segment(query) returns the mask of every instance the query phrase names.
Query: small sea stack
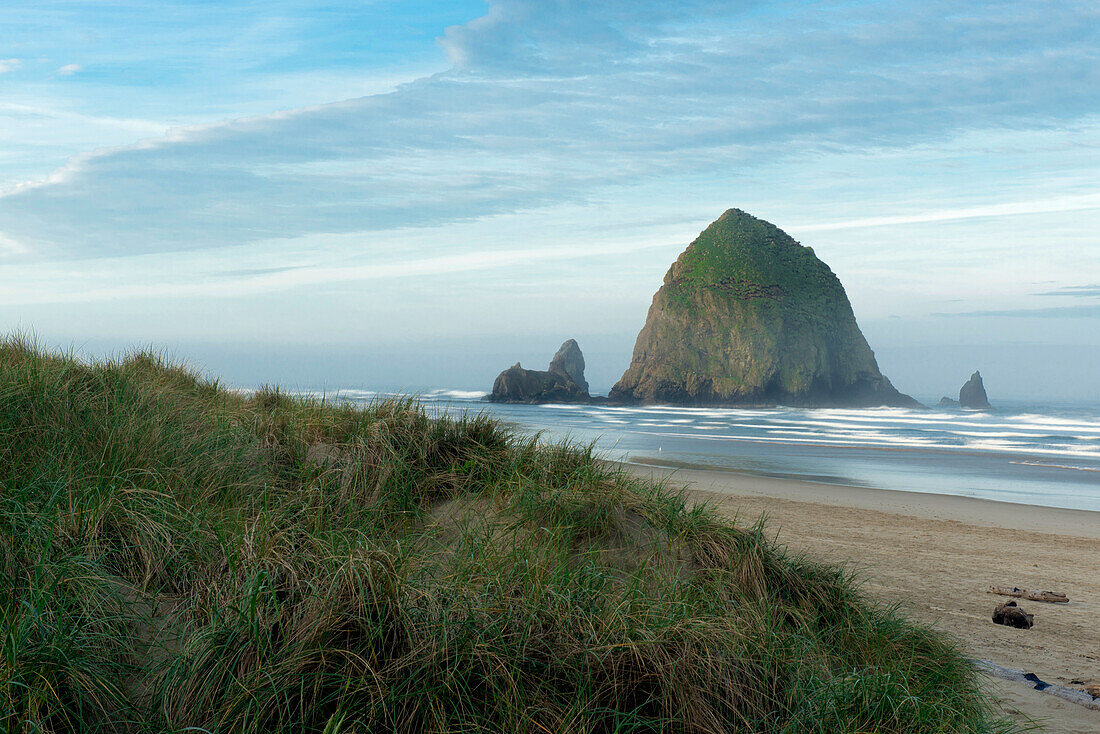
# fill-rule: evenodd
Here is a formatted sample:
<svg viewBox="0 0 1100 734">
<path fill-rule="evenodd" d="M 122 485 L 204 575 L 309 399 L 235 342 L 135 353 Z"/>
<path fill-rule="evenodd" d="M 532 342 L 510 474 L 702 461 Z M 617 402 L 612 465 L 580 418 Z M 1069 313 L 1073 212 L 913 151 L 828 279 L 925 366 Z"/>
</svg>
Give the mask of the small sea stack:
<svg viewBox="0 0 1100 734">
<path fill-rule="evenodd" d="M 582 403 L 589 402 L 588 384 L 584 376 L 585 362 L 578 343 L 572 338 L 562 344 L 545 371 L 525 369 L 519 362 L 499 374 L 494 383 L 492 392 L 488 398 L 492 402 L 515 403 Z"/>
<path fill-rule="evenodd" d="M 987 410 L 991 409 L 980 372 L 976 370 L 970 377 L 968 381 L 961 387 L 957 404 L 964 408 L 980 410 Z"/>
</svg>

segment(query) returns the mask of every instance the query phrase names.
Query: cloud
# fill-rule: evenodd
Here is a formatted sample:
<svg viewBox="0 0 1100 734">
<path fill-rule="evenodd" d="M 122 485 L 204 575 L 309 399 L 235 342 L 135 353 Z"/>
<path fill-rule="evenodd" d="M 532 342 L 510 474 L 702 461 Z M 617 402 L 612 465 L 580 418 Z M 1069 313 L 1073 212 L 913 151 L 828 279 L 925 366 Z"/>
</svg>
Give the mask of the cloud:
<svg viewBox="0 0 1100 734">
<path fill-rule="evenodd" d="M 97 271 L 63 268 L 54 272 L 37 273 L 0 283 L 0 305 L 16 305 L 99 302 L 128 299 L 213 298 L 246 298 L 260 294 L 327 285 L 437 276 L 453 276 L 460 273 L 500 271 L 512 268 L 546 267 L 551 263 L 574 262 L 610 256 L 616 257 L 669 246 L 650 243 L 606 245 L 521 247 L 443 255 L 409 256 L 327 266 L 294 266 L 216 271 L 204 277 L 181 278 L 170 268 L 160 267 L 155 275 L 140 279 L 119 279 L 118 260 Z"/>
<path fill-rule="evenodd" d="M 22 60 L 18 58 L 10 58 L 6 59 L 0 59 L 0 74 L 14 71 L 20 68 L 22 64 Z"/>
<path fill-rule="evenodd" d="M 793 225 L 788 228 L 792 231 L 805 232 L 815 232 L 945 221 L 975 218 L 1010 216 L 1058 212 L 1066 212 L 1100 208 L 1100 193 L 1041 200 L 1005 203 L 965 208 L 941 210 L 904 215 L 879 217 L 817 224 Z"/>
<path fill-rule="evenodd" d="M 19 255 L 27 252 L 26 246 L 15 240 L 0 233 L 0 256 L 11 255 Z"/>
<path fill-rule="evenodd" d="M 1048 296 L 1093 297 L 1100 297 L 1100 284 L 1088 285 L 1066 286 L 1052 291 L 1042 292 L 1035 295 Z"/>
<path fill-rule="evenodd" d="M 0 196 L 0 228 L 43 252 L 96 256 L 201 249 L 322 233 L 365 232 L 447 224 L 557 204 L 598 200 L 606 191 L 643 181 L 697 177 L 729 180 L 783 158 L 809 158 L 848 148 L 907 146 L 983 126 L 1052 127 L 1100 113 L 1100 104 L 1079 90 L 1100 87 L 1100 8 L 1090 3 L 1069 3 L 1056 15 L 1030 5 L 976 4 L 960 14 L 954 2 L 806 6 L 753 3 L 494 0 L 483 18 L 449 29 L 440 42 L 455 68 L 382 94 L 282 113 L 182 129 L 140 144 L 83 154 L 42 180 L 26 183 Z M 888 218 L 816 225 L 825 228 L 891 224 Z M 936 216 L 990 216 L 963 209 Z"/>
<path fill-rule="evenodd" d="M 1028 308 L 997 310 L 983 310 L 954 313 L 938 313 L 933 315 L 940 317 L 985 317 L 1008 318 L 1089 318 L 1100 317 L 1100 304 L 1086 305 L 1040 308 Z"/>
<path fill-rule="evenodd" d="M 62 76 L 69 76 L 81 72 L 83 69 L 83 65 L 72 63 L 64 65 L 57 69 L 56 73 Z"/>
<path fill-rule="evenodd" d="M 305 266 L 284 266 L 280 267 L 252 268 L 236 268 L 224 270 L 218 273 L 216 277 L 234 279 L 251 278 L 259 276 L 273 275 L 302 269 Z"/>
</svg>

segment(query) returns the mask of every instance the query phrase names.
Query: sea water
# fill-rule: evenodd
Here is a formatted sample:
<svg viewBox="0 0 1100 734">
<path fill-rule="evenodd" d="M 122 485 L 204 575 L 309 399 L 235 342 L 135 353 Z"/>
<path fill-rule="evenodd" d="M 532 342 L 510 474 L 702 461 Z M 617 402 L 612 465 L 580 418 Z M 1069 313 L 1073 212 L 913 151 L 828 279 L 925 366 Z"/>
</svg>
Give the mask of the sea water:
<svg viewBox="0 0 1100 734">
<path fill-rule="evenodd" d="M 566 440 L 593 445 L 601 456 L 614 460 L 673 467 L 688 466 L 844 485 L 967 496 L 1007 502 L 1100 511 L 1100 405 L 1037 405 L 999 400 L 995 411 L 983 412 L 936 407 L 926 410 L 903 409 L 701 408 L 663 406 L 549 405 L 496 404 L 485 402 L 483 393 L 439 389 L 418 395 L 425 408 L 435 414 L 484 411 L 525 431 L 538 432 L 547 440 Z M 340 399 L 367 402 L 384 396 L 364 391 L 339 392 Z"/>
</svg>

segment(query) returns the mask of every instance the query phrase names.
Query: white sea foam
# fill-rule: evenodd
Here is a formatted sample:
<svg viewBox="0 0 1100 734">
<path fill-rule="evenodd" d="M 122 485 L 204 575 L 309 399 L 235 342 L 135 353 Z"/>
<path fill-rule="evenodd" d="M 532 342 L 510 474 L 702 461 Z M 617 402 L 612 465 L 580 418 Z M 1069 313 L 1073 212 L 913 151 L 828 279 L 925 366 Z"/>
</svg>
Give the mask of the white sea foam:
<svg viewBox="0 0 1100 734">
<path fill-rule="evenodd" d="M 952 443 L 927 437 L 897 436 L 887 436 L 869 440 L 859 434 L 849 435 L 822 432 L 804 433 L 789 431 L 793 436 L 777 435 L 778 431 L 772 431 L 763 435 L 709 434 L 674 432 L 650 432 L 656 436 L 664 436 L 672 438 L 694 438 L 710 441 L 738 441 L 819 445 L 856 448 L 917 448 L 956 451 L 978 451 L 1035 455 L 1069 456 L 1081 458 L 1100 459 L 1100 446 L 1079 447 L 1062 444 L 1037 446 L 994 440 Z"/>
<path fill-rule="evenodd" d="M 424 397 L 429 398 L 448 398 L 462 400 L 479 400 L 488 396 L 487 392 L 482 391 L 457 390 L 453 389 L 435 389 L 420 394 Z"/>
<path fill-rule="evenodd" d="M 1019 465 L 1041 467 L 1064 469 L 1100 473 L 1100 467 L 1093 467 L 1074 465 L 1058 464 L 1036 461 L 1013 461 L 1010 463 Z"/>
<path fill-rule="evenodd" d="M 1048 429 L 1063 429 L 1068 432 L 1077 433 L 1100 434 L 1100 425 L 1094 422 L 1078 421 L 1070 421 L 1053 417 L 1034 415 L 1021 415 L 1007 418 L 1015 423 L 1024 422 Z"/>
<path fill-rule="evenodd" d="M 901 408 L 847 409 L 840 408 L 808 409 L 789 407 L 767 408 L 708 408 L 677 406 L 617 406 L 573 404 L 552 404 L 537 406 L 469 406 L 475 410 L 489 409 L 513 420 L 558 434 L 565 431 L 603 437 L 605 443 L 627 434 L 709 441 L 748 441 L 781 444 L 958 451 L 1060 457 L 1100 460 L 1100 420 L 1090 420 L 1088 414 L 1051 415 L 1035 412 L 1014 414 L 993 412 L 921 411 Z M 481 401 L 485 392 L 435 388 L 420 395 L 427 401 Z M 340 390 L 339 398 L 368 400 L 383 397 L 387 394 L 364 390 Z"/>
<path fill-rule="evenodd" d="M 308 393 L 312 396 L 319 397 L 326 396 L 331 398 L 360 400 L 369 399 L 388 394 L 369 390 L 343 388 L 338 390 L 326 393 L 322 392 L 314 392 Z"/>
</svg>

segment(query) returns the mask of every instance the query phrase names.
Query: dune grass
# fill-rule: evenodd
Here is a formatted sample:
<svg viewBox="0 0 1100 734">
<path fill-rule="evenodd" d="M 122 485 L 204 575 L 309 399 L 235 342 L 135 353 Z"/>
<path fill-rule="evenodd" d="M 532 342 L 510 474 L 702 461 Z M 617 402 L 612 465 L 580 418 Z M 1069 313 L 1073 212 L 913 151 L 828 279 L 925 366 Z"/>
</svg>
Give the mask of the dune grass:
<svg viewBox="0 0 1100 734">
<path fill-rule="evenodd" d="M 759 525 L 744 526 L 686 501 L 682 493 L 630 478 L 598 462 L 584 446 L 548 445 L 512 432 L 483 414 L 430 418 L 412 401 L 384 401 L 365 407 L 291 397 L 269 388 L 243 396 L 147 353 L 92 365 L 9 338 L 0 348 L 0 732 L 751 732 L 1009 732 L 986 708 L 971 667 L 947 639 L 866 600 L 845 572 L 778 548 Z"/>
</svg>

